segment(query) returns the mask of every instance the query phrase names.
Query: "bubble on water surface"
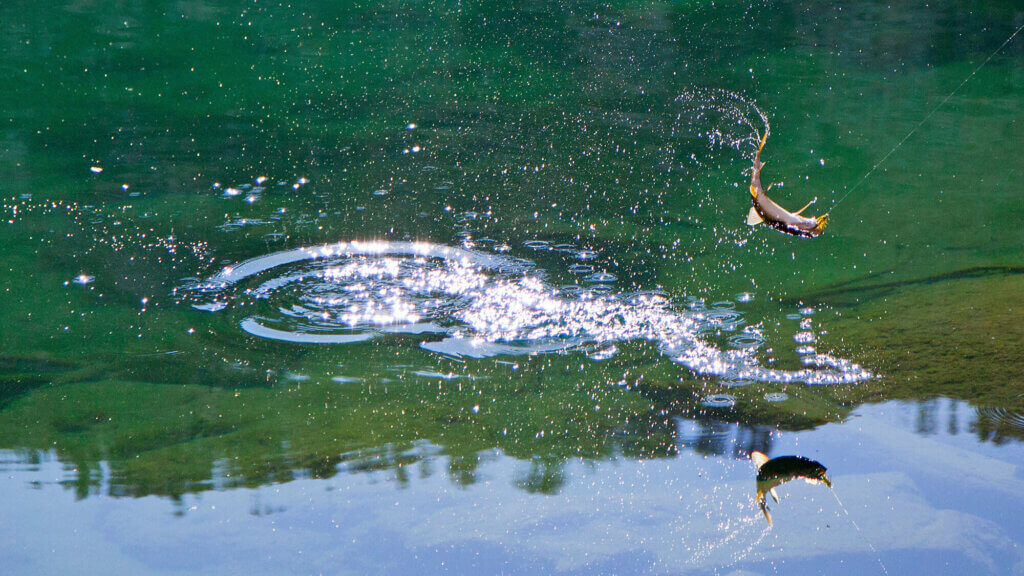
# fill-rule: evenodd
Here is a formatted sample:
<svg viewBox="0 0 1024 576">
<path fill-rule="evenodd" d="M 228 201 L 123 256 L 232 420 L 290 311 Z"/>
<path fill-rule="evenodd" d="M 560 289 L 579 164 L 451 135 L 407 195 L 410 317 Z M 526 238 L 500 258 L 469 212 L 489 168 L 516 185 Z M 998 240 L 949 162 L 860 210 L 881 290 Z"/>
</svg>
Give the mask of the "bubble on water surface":
<svg viewBox="0 0 1024 576">
<path fill-rule="evenodd" d="M 816 339 L 816 335 L 812 332 L 806 331 L 808 332 L 802 332 L 796 333 L 793 337 L 794 341 L 800 344 L 808 344 L 813 343 Z"/>
<path fill-rule="evenodd" d="M 711 309 L 677 310 L 664 295 L 654 292 L 616 293 L 609 284 L 590 284 L 586 290 L 564 290 L 551 285 L 531 262 L 488 252 L 425 243 L 381 242 L 342 242 L 273 253 L 230 266 L 206 280 L 192 282 L 177 293 L 198 309 L 223 314 L 225 301 L 244 331 L 263 338 L 306 344 L 347 344 L 366 341 L 388 334 L 404 334 L 418 339 L 424 349 L 452 356 L 484 357 L 576 350 L 611 350 L 616 343 L 634 340 L 653 341 L 671 359 L 697 373 L 732 382 L 803 382 L 811 384 L 852 383 L 872 377 L 870 373 L 851 361 L 816 353 L 803 369 L 785 370 L 761 366 L 757 356 L 764 339 L 759 325 L 747 325 L 731 301 L 716 302 Z M 738 332 L 730 350 L 715 343 L 722 332 Z"/>
<path fill-rule="evenodd" d="M 701 400 L 701 404 L 706 407 L 713 408 L 726 408 L 735 406 L 737 399 L 735 396 L 724 394 L 716 394 L 705 397 Z"/>
<path fill-rule="evenodd" d="M 720 385 L 732 388 L 743 387 L 751 385 L 756 383 L 756 381 L 751 379 L 733 378 L 727 378 L 719 381 Z"/>
<path fill-rule="evenodd" d="M 736 348 L 740 348 L 757 347 L 764 343 L 765 339 L 762 335 L 754 333 L 742 333 L 728 338 L 727 340 L 730 346 Z"/>
<path fill-rule="evenodd" d="M 771 402 L 782 402 L 788 400 L 789 398 L 788 394 L 781 392 L 772 392 L 764 394 L 764 400 Z"/>
<path fill-rule="evenodd" d="M 443 373 L 432 370 L 417 370 L 412 372 L 413 375 L 423 378 L 447 380 L 454 380 L 464 378 L 468 378 L 469 376 L 461 374 L 457 374 L 452 372 Z"/>
<path fill-rule="evenodd" d="M 587 353 L 588 358 L 595 361 L 602 361 L 614 357 L 618 352 L 618 348 L 614 345 L 608 345 L 592 350 Z"/>
<path fill-rule="evenodd" d="M 568 267 L 568 272 L 575 274 L 589 274 L 593 273 L 595 269 L 594 266 L 583 264 L 575 264 Z"/>
<path fill-rule="evenodd" d="M 237 231 L 245 227 L 252 226 L 263 226 L 271 224 L 273 223 L 271 221 L 254 218 L 238 218 L 226 221 L 222 224 L 217 226 L 217 229 L 230 232 L 233 231 Z"/>
</svg>

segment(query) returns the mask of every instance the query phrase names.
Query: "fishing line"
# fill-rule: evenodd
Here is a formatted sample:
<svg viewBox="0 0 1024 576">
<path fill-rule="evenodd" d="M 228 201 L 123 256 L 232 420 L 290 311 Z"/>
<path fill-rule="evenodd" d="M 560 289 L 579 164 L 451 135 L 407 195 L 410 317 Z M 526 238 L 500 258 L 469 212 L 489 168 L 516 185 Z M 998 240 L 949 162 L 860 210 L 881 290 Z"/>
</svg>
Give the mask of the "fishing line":
<svg viewBox="0 0 1024 576">
<path fill-rule="evenodd" d="M 834 489 L 830 489 L 841 510 L 842 510 L 847 518 L 856 530 L 858 534 L 861 538 L 875 555 L 877 561 L 883 572 L 886 576 L 890 576 L 884 564 L 878 551 L 875 547 L 864 535 L 862 531 L 838 496 Z"/>
<path fill-rule="evenodd" d="M 1023 23 L 994 51 L 976 68 L 951 92 L 940 102 L 915 126 L 886 154 L 851 188 L 838 200 L 833 203 L 826 215 L 830 214 L 834 209 L 875 172 L 878 167 L 882 164 L 898 149 L 946 103 L 997 54 L 1013 40 L 1024 28 Z"/>
</svg>

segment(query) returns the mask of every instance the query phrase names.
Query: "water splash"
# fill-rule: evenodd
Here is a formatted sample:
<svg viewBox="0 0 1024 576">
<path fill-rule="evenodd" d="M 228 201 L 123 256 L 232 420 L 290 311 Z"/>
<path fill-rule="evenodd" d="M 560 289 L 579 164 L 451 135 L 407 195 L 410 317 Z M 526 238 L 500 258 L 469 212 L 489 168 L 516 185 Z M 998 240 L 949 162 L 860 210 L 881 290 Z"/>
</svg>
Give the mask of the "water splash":
<svg viewBox="0 0 1024 576">
<path fill-rule="evenodd" d="M 427 243 L 381 242 L 344 242 L 277 252 L 228 267 L 205 281 L 197 281 L 177 292 L 181 300 L 214 314 L 229 308 L 254 311 L 239 322 L 242 329 L 259 337 L 301 343 L 342 344 L 368 340 L 386 333 L 416 334 L 423 338 L 422 348 L 447 355 L 476 357 L 571 350 L 635 340 L 655 341 L 665 355 L 700 375 L 719 377 L 724 381 L 801 382 L 809 384 L 848 384 L 871 378 L 871 373 L 853 362 L 826 354 L 804 357 L 804 369 L 788 370 L 763 367 L 756 356 L 764 340 L 758 325 L 748 326 L 730 300 L 709 305 L 692 299 L 688 310 L 676 310 L 662 294 L 646 292 L 616 293 L 607 285 L 567 291 L 544 282 L 544 274 L 529 261 L 493 253 Z M 714 342 L 717 334 L 739 331 L 724 350 Z"/>
<path fill-rule="evenodd" d="M 740 151 L 749 145 L 751 157 L 763 136 L 770 134 L 770 126 L 767 115 L 761 111 L 753 100 L 749 100 L 740 94 L 722 89 L 702 88 L 693 88 L 684 92 L 675 99 L 681 110 L 677 118 L 680 126 L 684 126 L 687 132 L 697 131 L 709 140 L 712 147 L 717 148 L 729 147 Z"/>
</svg>

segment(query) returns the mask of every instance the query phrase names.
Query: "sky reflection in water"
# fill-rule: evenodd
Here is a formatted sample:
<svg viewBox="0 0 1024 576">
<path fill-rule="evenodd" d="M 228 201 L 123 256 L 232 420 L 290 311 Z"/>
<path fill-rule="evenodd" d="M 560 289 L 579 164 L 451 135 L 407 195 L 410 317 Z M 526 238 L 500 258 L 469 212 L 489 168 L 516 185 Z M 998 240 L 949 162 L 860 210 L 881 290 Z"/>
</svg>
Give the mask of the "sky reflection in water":
<svg viewBox="0 0 1024 576">
<path fill-rule="evenodd" d="M 51 457 L 32 467 L 5 457 L 0 485 L 21 491 L 20 499 L 5 499 L 0 510 L 24 520 L 0 525 L 0 552 L 15 573 L 107 570 L 117 573 L 155 574 L 174 569 L 202 575 L 240 569 L 252 574 L 297 573 L 490 573 L 521 574 L 563 572 L 607 573 L 768 574 L 779 573 L 880 574 L 879 555 L 892 575 L 931 566 L 943 573 L 1012 573 L 1024 560 L 1006 527 L 990 518 L 1024 513 L 1014 453 L 992 447 L 979 449 L 966 434 L 975 421 L 967 404 L 943 401 L 927 406 L 893 402 L 860 408 L 849 421 L 774 440 L 776 454 L 793 453 L 803 444 L 816 446 L 813 456 L 828 464 L 835 488 L 850 516 L 824 488 L 796 482 L 779 487 L 781 502 L 773 507 L 775 525 L 770 531 L 753 502 L 755 469 L 745 460 L 707 458 L 698 451 L 683 451 L 674 459 L 568 462 L 566 473 L 571 480 L 555 495 L 523 491 L 507 479 L 528 476 L 531 464 L 494 453 L 484 454 L 477 484 L 458 488 L 433 470 L 445 469 L 446 457 L 428 444 L 419 445 L 418 480 L 397 485 L 393 469 L 184 496 L 181 500 L 93 498 L 71 505 L 72 494 L 58 486 L 70 473 Z M 946 423 L 924 437 L 917 428 L 922 409 Z M 934 474 L 936 464 L 959 479 L 960 495 L 949 499 L 944 478 Z M 697 441 L 695 421 L 679 420 L 679 442 Z M 870 430 L 871 446 L 853 446 L 845 438 Z M 57 555 L 48 551 L 50 538 L 59 537 L 72 548 Z M 152 522 L 152 518 L 179 515 L 177 521 Z M 25 540 L 26 531 L 48 537 Z M 895 459 L 903 463 L 898 471 L 887 464 Z M 55 515 L 63 521 L 46 526 Z M 21 488 L 28 481 L 36 490 Z"/>
</svg>

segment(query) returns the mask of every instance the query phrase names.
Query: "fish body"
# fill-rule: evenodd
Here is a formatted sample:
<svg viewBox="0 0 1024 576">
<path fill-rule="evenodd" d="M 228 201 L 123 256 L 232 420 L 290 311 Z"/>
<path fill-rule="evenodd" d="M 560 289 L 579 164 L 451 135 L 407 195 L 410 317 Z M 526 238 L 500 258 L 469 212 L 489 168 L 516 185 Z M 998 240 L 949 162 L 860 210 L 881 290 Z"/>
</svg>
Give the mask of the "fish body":
<svg viewBox="0 0 1024 576">
<path fill-rule="evenodd" d="M 782 456 L 770 459 L 764 453 L 754 451 L 751 455 L 751 459 L 757 468 L 757 503 L 770 525 L 772 525 L 772 518 L 766 503 L 766 494 L 770 494 L 776 502 L 780 501 L 775 489 L 780 485 L 795 479 L 801 479 L 812 484 L 822 483 L 831 489 L 832 485 L 827 473 L 827 469 L 817 461 L 798 456 Z"/>
<path fill-rule="evenodd" d="M 747 223 L 753 226 L 763 222 L 782 232 L 801 237 L 815 237 L 821 234 L 827 223 L 828 218 L 827 214 L 815 217 L 805 217 L 800 215 L 813 201 L 797 212 L 789 212 L 768 197 L 762 185 L 760 175 L 764 163 L 760 158 L 761 151 L 766 141 L 768 134 L 767 130 L 761 140 L 753 161 L 753 168 L 750 186 L 750 190 L 753 205 L 748 214 Z"/>
</svg>

